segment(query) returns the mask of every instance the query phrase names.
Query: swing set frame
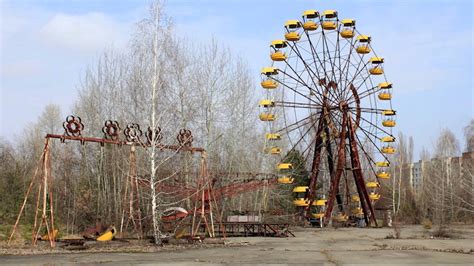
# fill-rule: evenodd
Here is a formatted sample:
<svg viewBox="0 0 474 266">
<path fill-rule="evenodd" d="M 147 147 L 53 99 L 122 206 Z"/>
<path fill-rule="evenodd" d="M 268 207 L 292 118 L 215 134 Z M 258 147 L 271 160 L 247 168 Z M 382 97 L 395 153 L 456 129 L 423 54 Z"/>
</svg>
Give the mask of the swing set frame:
<svg viewBox="0 0 474 266">
<path fill-rule="evenodd" d="M 104 138 L 88 137 L 83 137 L 81 133 L 84 127 L 79 116 L 69 115 L 63 125 L 65 131 L 63 135 L 55 134 L 46 134 L 44 141 L 44 148 L 34 173 L 31 179 L 18 215 L 7 244 L 10 244 L 16 231 L 30 194 L 36 183 L 38 188 L 32 236 L 32 245 L 36 245 L 43 225 L 47 228 L 46 240 L 50 242 L 51 248 L 55 247 L 57 233 L 54 222 L 53 197 L 51 170 L 51 158 L 50 141 L 58 138 L 62 144 L 68 141 L 78 141 L 83 145 L 87 143 L 98 143 L 102 146 L 108 144 L 121 146 L 125 145 L 130 146 L 130 165 L 126 189 L 130 181 L 130 192 L 125 191 L 126 196 L 129 192 L 129 217 L 134 225 L 134 228 L 140 239 L 142 235 L 141 216 L 139 208 L 132 203 L 138 202 L 138 184 L 136 166 L 135 147 L 147 148 L 153 143 L 161 150 L 171 150 L 177 152 L 199 153 L 201 157 L 200 176 L 197 183 L 199 196 L 195 202 L 192 221 L 191 238 L 198 233 L 202 221 L 210 237 L 215 237 L 213 209 L 216 209 L 217 216 L 221 216 L 218 207 L 212 188 L 212 184 L 207 167 L 207 154 L 205 149 L 191 146 L 193 139 L 191 131 L 184 129 L 180 130 L 177 138 L 179 145 L 167 145 L 159 143 L 162 137 L 160 127 L 152 131 L 149 127 L 146 135 L 147 143 L 141 142 L 142 133 L 138 124 L 128 124 L 124 132 L 125 140 L 119 140 L 120 127 L 117 121 L 107 120 L 102 130 L 104 134 Z M 222 228 L 222 217 L 217 218 Z M 138 212 L 138 217 L 134 217 L 136 207 Z M 121 229 L 123 225 L 123 216 Z"/>
</svg>

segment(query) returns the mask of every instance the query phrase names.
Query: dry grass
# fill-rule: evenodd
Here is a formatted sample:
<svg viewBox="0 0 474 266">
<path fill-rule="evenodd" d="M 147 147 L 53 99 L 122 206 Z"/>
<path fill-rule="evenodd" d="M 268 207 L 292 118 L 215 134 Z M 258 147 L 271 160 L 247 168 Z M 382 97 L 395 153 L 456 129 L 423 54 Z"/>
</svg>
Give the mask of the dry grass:
<svg viewBox="0 0 474 266">
<path fill-rule="evenodd" d="M 431 220 L 427 219 L 424 219 L 421 224 L 422 224 L 423 228 L 427 230 L 428 230 L 432 229 L 432 224 Z"/>
</svg>

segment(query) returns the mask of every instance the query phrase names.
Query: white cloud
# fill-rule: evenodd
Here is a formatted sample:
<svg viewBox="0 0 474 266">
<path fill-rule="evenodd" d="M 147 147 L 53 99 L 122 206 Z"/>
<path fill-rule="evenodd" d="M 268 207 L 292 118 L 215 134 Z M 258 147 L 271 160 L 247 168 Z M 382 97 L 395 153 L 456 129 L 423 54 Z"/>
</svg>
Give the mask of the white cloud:
<svg viewBox="0 0 474 266">
<path fill-rule="evenodd" d="M 41 29 L 39 33 L 41 41 L 50 46 L 57 48 L 82 52 L 87 52 L 100 50 L 112 45 L 116 48 L 120 48 L 124 46 L 126 40 L 123 26 L 119 25 L 111 18 L 101 13 L 94 12 L 81 15 L 55 14 Z"/>
</svg>

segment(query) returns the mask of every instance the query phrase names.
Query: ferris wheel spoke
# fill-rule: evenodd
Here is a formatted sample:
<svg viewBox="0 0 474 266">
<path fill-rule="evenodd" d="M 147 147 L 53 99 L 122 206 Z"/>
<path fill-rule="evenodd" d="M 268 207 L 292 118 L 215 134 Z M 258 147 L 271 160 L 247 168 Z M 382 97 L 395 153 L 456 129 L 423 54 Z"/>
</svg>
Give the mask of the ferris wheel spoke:
<svg viewBox="0 0 474 266">
<path fill-rule="evenodd" d="M 276 133 L 281 133 L 285 131 L 288 133 L 289 133 L 295 130 L 312 122 L 311 118 L 313 118 L 317 113 L 313 113 L 308 116 L 293 123 L 289 125 L 284 125 L 286 126 L 282 128 L 277 130 L 276 129 Z M 302 123 L 304 124 L 301 124 L 304 120 L 306 122 Z M 305 120 L 309 120 L 307 121 L 306 121 Z"/>
<path fill-rule="evenodd" d="M 319 74 L 319 73 L 314 72 L 314 71 L 306 62 L 306 61 L 301 54 L 301 53 L 296 45 L 292 45 L 289 43 L 288 45 L 295 53 L 302 62 L 303 63 L 308 74 L 314 86 L 314 89 L 310 89 L 310 93 L 313 93 L 317 98 L 319 95 L 317 90 L 318 86 L 315 82 L 315 78 L 320 79 Z M 291 65 L 286 62 L 287 64 L 294 73 L 297 74 L 295 70 L 291 67 Z M 321 100 L 320 97 L 319 100 Z"/>
<path fill-rule="evenodd" d="M 349 53 L 347 57 L 346 62 L 344 65 L 344 66 L 340 72 L 340 78 L 338 82 L 340 84 L 342 84 L 343 78 L 342 76 L 344 72 L 345 74 L 345 79 L 343 80 L 347 81 L 349 72 L 349 68 L 351 64 L 350 61 L 353 50 L 354 44 L 353 42 L 354 38 L 352 38 L 350 44 Z M 346 84 L 343 85 L 346 86 Z"/>
<path fill-rule="evenodd" d="M 388 160 L 388 158 L 382 151 L 374 141 L 373 142 L 373 137 L 370 137 L 369 134 L 373 136 L 373 134 L 368 131 L 365 130 L 361 128 L 361 130 L 369 141 L 370 141 L 380 154 L 387 162 Z M 358 134 L 355 134 L 358 139 L 359 139 L 357 135 Z M 375 163 L 373 160 L 372 162 L 375 164 Z M 377 136 L 376 138 L 378 138 Z"/>
<path fill-rule="evenodd" d="M 288 62 L 288 61 L 285 60 L 286 65 L 294 74 L 297 78 L 294 77 L 288 73 L 282 70 L 280 70 L 280 71 L 294 80 L 301 83 L 303 85 L 309 89 L 310 93 L 312 92 L 315 93 L 316 91 L 310 86 L 304 80 L 301 74 L 305 71 L 299 71 L 302 73 L 298 73 Z M 297 54 L 298 58 L 301 58 L 301 60 L 305 66 L 305 69 L 307 69 L 307 65 L 300 55 L 296 52 L 295 53 Z M 315 86 L 314 82 L 314 78 L 312 78 L 311 74 L 308 70 L 309 77 Z M 290 45 L 289 45 L 290 47 L 292 46 Z"/>
<path fill-rule="evenodd" d="M 292 148 L 289 150 L 295 150 L 300 143 L 308 134 L 311 130 L 316 125 L 316 121 L 314 122 L 313 122 L 311 126 L 306 130 L 304 134 L 302 134 L 298 140 L 294 145 L 292 143 Z M 313 139 L 306 147 L 302 152 L 303 156 L 306 153 L 313 144 Z"/>
<path fill-rule="evenodd" d="M 310 47 L 314 62 L 316 65 L 316 60 L 324 71 L 324 78 L 319 78 L 318 81 L 321 82 L 324 80 L 324 83 L 326 83 L 325 79 L 328 78 L 328 72 L 326 68 L 326 63 L 324 59 L 321 61 L 319 54 L 313 44 L 310 37 L 309 36 L 308 32 L 306 32 L 307 37 Z M 337 99 L 335 95 L 334 96 L 330 89 L 329 93 L 331 97 L 331 102 L 333 103 L 337 103 Z M 318 42 L 323 42 L 322 39 L 323 41 L 322 33 L 320 39 Z M 323 54 L 322 52 L 323 57 L 325 56 L 324 49 L 324 44 L 323 47 Z"/>
<path fill-rule="evenodd" d="M 366 135 L 367 139 L 371 140 L 371 142 L 375 145 L 373 146 L 377 146 L 372 140 L 372 138 L 380 139 L 379 138 L 371 132 L 367 130 L 363 127 L 362 126 L 358 126 L 358 129 L 362 131 Z M 334 120 L 339 124 L 342 126 L 344 126 L 342 122 L 342 115 L 340 114 L 334 114 L 335 118 Z M 356 115 L 353 110 L 347 109 L 349 110 L 351 114 Z M 351 117 L 350 118 L 351 120 L 355 120 Z M 356 121 L 353 121 L 353 123 L 356 123 Z M 383 153 L 380 154 L 385 157 L 383 154 Z M 368 136 L 371 135 L 372 135 L 372 137 Z M 379 151 L 381 152 L 380 148 Z M 391 135 L 390 133 L 389 135 Z"/>
<path fill-rule="evenodd" d="M 318 53 L 313 45 L 312 41 L 308 32 L 306 30 L 305 32 L 307 37 L 311 52 L 310 52 L 313 58 L 313 61 L 315 65 L 316 65 L 318 61 L 320 66 L 324 71 L 324 75 L 327 76 L 325 67 L 323 66 L 319 57 Z M 317 44 L 319 44 L 319 43 L 321 39 L 319 39 Z M 319 81 L 321 79 L 319 75 L 318 76 Z M 316 68 L 318 72 L 319 74 L 319 69 L 317 68 Z"/>
<path fill-rule="evenodd" d="M 372 95 L 378 92 L 382 91 L 382 89 L 377 86 L 375 86 L 371 88 L 366 90 L 367 91 L 363 91 L 360 95 L 362 95 L 358 98 L 363 99 Z"/>
<path fill-rule="evenodd" d="M 367 152 L 362 142 L 359 137 L 358 134 L 355 134 L 357 140 L 357 144 L 362 151 L 364 155 L 369 163 L 370 168 L 373 172 L 375 176 L 376 174 L 376 172 L 373 166 L 375 165 L 375 161 L 369 154 L 369 152 Z M 376 147 L 378 146 L 373 142 L 372 142 L 371 138 L 366 135 L 366 137 L 371 143 L 373 145 Z M 384 155 L 383 157 L 385 157 Z"/>
<path fill-rule="evenodd" d="M 362 108 L 352 107 L 348 107 L 348 110 L 355 111 L 359 108 L 362 113 L 368 113 L 379 114 L 383 114 L 381 113 L 386 110 L 383 109 L 373 108 L 364 108 L 360 107 Z"/>
<path fill-rule="evenodd" d="M 301 153 L 303 155 L 304 159 L 301 163 L 300 165 L 304 163 L 308 162 L 309 158 L 309 156 L 311 153 L 310 149 L 314 146 L 316 142 L 316 138 L 313 138 L 311 141 Z M 319 145 L 313 148 L 316 150 L 320 149 L 324 144 L 322 143 Z M 315 126 L 315 125 L 316 124 L 312 125 Z"/>
<path fill-rule="evenodd" d="M 361 69 L 359 70 L 360 65 L 362 62 L 362 60 L 360 60 L 354 75 L 349 83 L 345 84 L 354 84 L 354 82 L 359 76 L 362 72 L 363 70 L 367 70 L 367 64 L 368 66 L 369 62 L 364 63 Z M 364 83 L 367 78 L 370 78 L 370 73 L 368 76 L 364 78 L 364 80 L 361 84 L 360 83 L 358 88 L 357 86 L 357 90 L 360 86 L 360 85 Z M 348 92 L 346 92 L 345 97 L 347 97 Z M 368 71 L 367 72 L 368 74 Z M 346 81 L 347 83 L 347 80 Z"/>
<path fill-rule="evenodd" d="M 357 145 L 362 152 L 368 163 L 369 167 L 368 169 L 372 172 L 372 176 L 376 178 L 377 182 L 379 179 L 377 176 L 377 172 L 375 168 L 374 169 L 375 162 L 369 154 L 365 149 L 357 134 L 355 134 L 356 137 L 358 141 L 357 140 Z"/>
<path fill-rule="evenodd" d="M 328 45 L 328 41 L 326 37 L 326 35 L 323 30 L 322 34 L 323 42 L 323 52 L 325 47 L 326 48 L 326 52 L 323 55 L 323 60 L 324 60 L 327 53 L 329 63 L 331 67 L 332 73 L 332 80 L 335 81 L 336 79 L 335 74 L 334 63 L 332 62 L 330 50 Z"/>
<path fill-rule="evenodd" d="M 297 83 L 303 86 L 304 87 L 309 88 L 307 89 L 311 90 L 311 87 L 303 80 L 299 74 L 295 73 L 297 77 L 298 78 L 296 78 L 285 71 L 284 71 L 280 69 L 280 73 L 282 73 L 287 77 L 288 77 Z M 294 70 L 291 71 L 295 72 Z M 273 78 L 276 80 L 278 79 Z"/>
<path fill-rule="evenodd" d="M 322 108 L 322 105 L 316 104 L 306 103 L 296 102 L 278 101 L 274 101 L 275 106 L 278 107 L 286 107 L 299 108 L 314 109 L 318 109 Z"/>
<path fill-rule="evenodd" d="M 347 55 L 347 59 L 345 59 L 345 63 L 341 73 L 340 80 L 341 82 L 342 80 L 342 73 L 346 73 L 345 72 L 348 68 L 350 65 L 350 61 L 352 54 L 354 46 L 354 39 L 353 37 L 349 43 L 348 41 L 346 45 L 349 44 L 349 53 Z M 347 80 L 347 77 L 346 78 Z"/>
<path fill-rule="evenodd" d="M 343 85 L 346 86 L 349 84 L 353 84 L 354 80 L 358 77 L 362 70 L 366 69 L 368 62 L 365 62 L 363 66 L 359 71 L 359 69 L 363 61 L 364 55 L 360 56 L 359 54 L 359 59 L 357 65 L 357 66 L 355 69 L 354 74 L 350 82 L 349 81 L 349 76 L 348 76 L 350 72 L 349 69 L 350 68 L 349 66 L 346 72 L 346 76 L 345 79 L 346 83 Z M 349 55 L 351 55 L 354 47 L 354 44 L 351 45 L 351 50 L 349 54 Z M 349 57 L 348 63 L 349 61 L 350 63 L 350 56 Z M 347 94 L 344 96 L 347 97 Z M 354 65 L 353 63 L 352 65 Z"/>
<path fill-rule="evenodd" d="M 337 39 L 334 52 L 334 61 L 332 65 L 336 65 L 339 73 L 339 77 L 340 77 L 342 72 L 341 67 L 341 56 L 340 37 L 340 24 L 337 30 Z M 342 97 L 343 91 L 344 91 L 339 82 L 337 79 L 337 76 L 335 72 L 334 71 L 335 78 L 335 82 L 337 82 L 339 88 L 337 91 L 338 96 L 340 100 L 344 99 Z M 336 58 L 338 62 L 337 66 L 336 64 Z"/>
<path fill-rule="evenodd" d="M 357 85 L 356 87 L 358 91 L 363 85 L 365 85 L 367 86 L 367 81 L 371 81 L 370 82 L 372 86 L 372 80 L 370 79 L 371 75 L 367 72 L 367 76 L 361 76 L 353 81 L 357 81 L 357 84 L 356 82 L 352 83 Z"/>
<path fill-rule="evenodd" d="M 315 128 L 316 123 L 321 124 L 320 120 L 323 119 L 325 119 L 328 114 L 329 113 L 322 115 L 319 112 L 319 118 L 315 120 L 314 121 L 311 125 L 305 132 L 304 134 L 301 134 L 301 136 L 295 145 L 291 145 L 294 147 L 290 150 L 293 150 L 304 138 L 311 130 Z M 314 137 L 311 143 L 310 143 L 304 151 L 303 154 L 314 144 L 314 139 L 315 139 Z M 317 131 L 318 131 L 317 127 L 316 130 Z M 314 115 L 316 115 L 315 113 Z"/>
<path fill-rule="evenodd" d="M 312 102 L 315 104 L 319 104 L 315 100 L 300 92 L 296 90 L 296 89 L 280 80 L 275 78 L 273 78 L 274 80 L 280 84 L 296 93 Z M 285 74 L 287 76 L 296 81 L 302 85 L 308 87 L 307 85 L 303 84 L 302 84 L 289 75 Z M 284 73 L 284 72 L 280 70 L 280 72 Z"/>
<path fill-rule="evenodd" d="M 392 136 L 393 135 L 382 128 L 375 124 L 363 117 L 360 118 L 369 124 L 373 127 L 374 127 L 384 133 L 390 136 Z M 380 139 L 379 137 L 375 135 L 371 132 L 363 129 L 363 127 L 360 127 L 361 129 L 370 134 L 374 137 L 378 139 Z M 351 111 L 352 113 L 354 112 L 352 111 Z"/>
</svg>

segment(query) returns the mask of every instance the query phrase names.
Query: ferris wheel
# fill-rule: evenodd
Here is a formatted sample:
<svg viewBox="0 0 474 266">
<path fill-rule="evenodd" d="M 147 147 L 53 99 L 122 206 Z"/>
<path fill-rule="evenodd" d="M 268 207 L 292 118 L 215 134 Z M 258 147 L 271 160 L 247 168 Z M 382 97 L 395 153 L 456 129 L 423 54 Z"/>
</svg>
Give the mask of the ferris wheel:
<svg viewBox="0 0 474 266">
<path fill-rule="evenodd" d="M 293 184 L 292 170 L 298 167 L 305 167 L 310 174 L 306 186 L 297 186 L 292 189 L 295 194 L 294 205 L 305 210 L 305 216 L 320 219 L 325 225 L 331 220 L 346 221 L 350 215 L 364 218 L 367 224 L 375 223 L 374 203 L 382 197 L 379 192 L 381 180 L 391 178 L 388 170 L 391 155 L 395 153 L 392 129 L 395 125 L 396 112 L 392 107 L 392 83 L 387 81 L 384 70 L 384 58 L 377 55 L 372 46 L 372 40 L 369 35 L 361 34 L 356 28 L 356 21 L 352 19 L 340 19 L 336 10 L 327 10 L 321 13 L 315 10 L 308 10 L 303 12 L 301 20 L 288 20 L 284 26 L 284 38 L 271 41 L 270 46 L 271 65 L 261 70 L 261 86 L 265 91 L 265 98 L 259 102 L 261 110 L 259 118 L 267 124 L 268 131 L 265 136 L 267 153 L 283 157 L 291 151 L 297 151 L 305 158 L 303 166 L 282 161 L 277 167 L 282 174 L 278 181 L 283 184 Z M 282 138 L 286 138 L 289 145 L 283 148 L 280 143 Z"/>
</svg>

